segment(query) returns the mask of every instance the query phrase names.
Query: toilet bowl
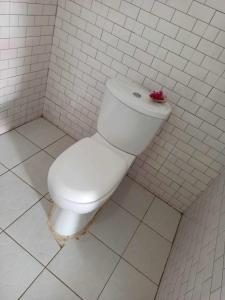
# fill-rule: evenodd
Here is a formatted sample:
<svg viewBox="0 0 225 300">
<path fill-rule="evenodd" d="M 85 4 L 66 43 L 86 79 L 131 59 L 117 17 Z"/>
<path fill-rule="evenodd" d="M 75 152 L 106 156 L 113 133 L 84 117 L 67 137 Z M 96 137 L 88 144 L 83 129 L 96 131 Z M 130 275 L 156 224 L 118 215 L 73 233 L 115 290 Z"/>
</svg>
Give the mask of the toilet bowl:
<svg viewBox="0 0 225 300">
<path fill-rule="evenodd" d="M 91 137 L 82 139 L 63 152 L 55 161 L 49 169 L 48 180 L 48 186 L 51 197 L 55 204 L 52 212 L 50 221 L 52 229 L 58 234 L 62 236 L 71 236 L 77 233 L 85 227 L 92 219 L 96 213 L 114 192 L 126 174 L 138 154 L 142 152 L 153 138 L 166 118 L 168 117 L 171 111 L 171 107 L 168 103 L 162 104 L 152 102 L 148 97 L 148 90 L 129 80 L 124 80 L 111 79 L 107 83 L 102 105 L 98 120 L 97 133 Z"/>
<path fill-rule="evenodd" d="M 118 186 L 135 158 L 135 156 L 121 151 L 115 148 L 104 140 L 98 133 L 90 138 L 85 138 L 79 141 L 70 147 L 65 151 L 59 157 L 52 165 L 49 171 L 48 178 L 48 182 L 49 192 L 56 205 L 53 210 L 51 216 L 51 224 L 54 231 L 63 236 L 70 236 L 81 230 L 93 217 L 98 210 L 112 194 Z"/>
</svg>

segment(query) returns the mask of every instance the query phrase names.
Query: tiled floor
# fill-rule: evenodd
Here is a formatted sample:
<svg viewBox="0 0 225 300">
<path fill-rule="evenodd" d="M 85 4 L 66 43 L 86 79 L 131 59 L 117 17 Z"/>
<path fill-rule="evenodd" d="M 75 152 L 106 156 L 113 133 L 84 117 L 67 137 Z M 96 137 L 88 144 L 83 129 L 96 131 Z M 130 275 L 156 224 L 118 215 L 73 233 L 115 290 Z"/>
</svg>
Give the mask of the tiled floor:
<svg viewBox="0 0 225 300">
<path fill-rule="evenodd" d="M 44 119 L 38 119 L 12 131 L 0 136 L 0 279 L 0 299 L 9 300 L 19 299 L 28 300 L 75 300 L 79 299 L 90 300 L 150 300 L 154 299 L 179 221 L 180 214 L 127 177 L 125 179 L 100 213 L 88 233 L 79 240 L 69 240 L 64 247 L 60 248 L 48 229 L 47 218 L 50 203 L 46 181 L 49 166 L 59 154 L 75 141 Z"/>
</svg>

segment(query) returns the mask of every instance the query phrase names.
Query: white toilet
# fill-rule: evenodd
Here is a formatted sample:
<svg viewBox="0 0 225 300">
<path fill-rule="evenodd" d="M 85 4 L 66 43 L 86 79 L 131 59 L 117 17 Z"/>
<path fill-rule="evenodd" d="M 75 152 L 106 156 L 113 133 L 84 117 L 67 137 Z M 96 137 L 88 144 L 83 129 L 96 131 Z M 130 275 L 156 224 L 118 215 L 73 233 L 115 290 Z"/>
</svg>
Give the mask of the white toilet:
<svg viewBox="0 0 225 300">
<path fill-rule="evenodd" d="M 53 231 L 62 236 L 70 236 L 76 234 L 88 224 L 98 210 L 109 198 L 116 189 L 120 183 L 135 159 L 149 144 L 159 129 L 165 119 L 167 119 L 171 111 L 171 106 L 167 103 L 162 104 L 151 101 L 148 95 L 150 92 L 134 82 L 127 80 L 110 79 L 107 82 L 97 126 L 97 133 L 89 138 L 85 138 L 77 142 L 61 154 L 55 161 L 50 168 L 48 176 L 48 184 L 49 192 L 55 204 L 50 220 Z"/>
</svg>

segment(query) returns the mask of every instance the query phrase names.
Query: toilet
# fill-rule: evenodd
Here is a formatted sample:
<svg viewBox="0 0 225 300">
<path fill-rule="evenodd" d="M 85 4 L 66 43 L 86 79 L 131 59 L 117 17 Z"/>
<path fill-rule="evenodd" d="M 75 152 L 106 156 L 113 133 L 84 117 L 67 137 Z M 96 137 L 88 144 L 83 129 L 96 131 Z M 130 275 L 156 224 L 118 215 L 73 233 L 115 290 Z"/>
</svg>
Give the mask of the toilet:
<svg viewBox="0 0 225 300">
<path fill-rule="evenodd" d="M 70 236 L 75 235 L 83 229 L 92 219 L 96 213 L 109 198 L 117 188 L 128 171 L 135 159 L 148 145 L 152 140 L 163 123 L 168 117 L 171 111 L 171 106 L 167 103 L 155 103 L 148 97 L 149 91 L 131 80 L 111 79 L 107 81 L 97 125 L 97 133 L 90 137 L 84 138 L 72 145 L 57 158 L 49 169 L 48 178 L 48 186 L 50 195 L 55 205 L 50 218 L 51 229 L 60 236 Z"/>
</svg>

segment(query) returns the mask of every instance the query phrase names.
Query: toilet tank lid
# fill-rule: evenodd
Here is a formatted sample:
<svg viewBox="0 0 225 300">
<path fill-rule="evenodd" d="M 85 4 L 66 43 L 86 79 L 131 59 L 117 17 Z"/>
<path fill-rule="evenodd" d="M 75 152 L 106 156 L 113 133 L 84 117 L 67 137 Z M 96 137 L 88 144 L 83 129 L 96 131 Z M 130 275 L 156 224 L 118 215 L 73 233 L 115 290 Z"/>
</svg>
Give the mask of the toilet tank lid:
<svg viewBox="0 0 225 300">
<path fill-rule="evenodd" d="M 167 119 L 171 111 L 171 107 L 168 102 L 161 104 L 163 103 L 157 103 L 152 101 L 149 97 L 149 90 L 145 88 L 137 83 L 128 79 L 122 79 L 114 78 L 108 80 L 106 85 L 108 89 L 112 94 L 115 97 L 124 104 L 130 108 L 145 115 L 161 119 Z"/>
</svg>

